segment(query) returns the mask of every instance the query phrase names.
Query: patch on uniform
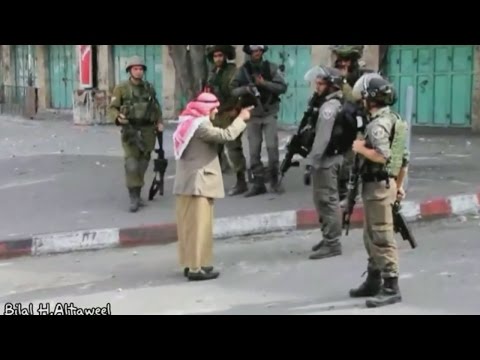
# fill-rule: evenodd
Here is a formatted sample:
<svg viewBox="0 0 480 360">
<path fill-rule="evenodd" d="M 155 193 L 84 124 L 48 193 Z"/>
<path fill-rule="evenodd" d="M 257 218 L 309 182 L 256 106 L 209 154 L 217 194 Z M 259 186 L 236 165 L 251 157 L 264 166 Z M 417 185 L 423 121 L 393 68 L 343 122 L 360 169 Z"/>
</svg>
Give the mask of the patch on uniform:
<svg viewBox="0 0 480 360">
<path fill-rule="evenodd" d="M 323 119 L 331 119 L 333 116 L 335 112 L 335 108 L 331 106 L 327 106 L 322 109 L 321 115 Z"/>
<path fill-rule="evenodd" d="M 378 126 L 372 131 L 372 135 L 375 139 L 379 139 L 385 136 L 386 133 L 383 127 L 379 126 Z"/>
</svg>

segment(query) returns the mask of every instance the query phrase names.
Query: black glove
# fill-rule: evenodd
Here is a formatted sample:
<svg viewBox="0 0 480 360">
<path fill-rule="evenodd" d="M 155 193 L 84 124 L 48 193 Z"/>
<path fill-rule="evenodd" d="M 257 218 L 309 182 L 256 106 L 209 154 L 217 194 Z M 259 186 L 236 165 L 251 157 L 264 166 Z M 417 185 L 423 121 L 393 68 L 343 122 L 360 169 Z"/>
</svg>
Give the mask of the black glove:
<svg viewBox="0 0 480 360">
<path fill-rule="evenodd" d="M 310 186 L 311 184 L 311 171 L 312 167 L 309 165 L 307 165 L 306 168 L 304 175 L 304 182 L 305 186 Z"/>
</svg>

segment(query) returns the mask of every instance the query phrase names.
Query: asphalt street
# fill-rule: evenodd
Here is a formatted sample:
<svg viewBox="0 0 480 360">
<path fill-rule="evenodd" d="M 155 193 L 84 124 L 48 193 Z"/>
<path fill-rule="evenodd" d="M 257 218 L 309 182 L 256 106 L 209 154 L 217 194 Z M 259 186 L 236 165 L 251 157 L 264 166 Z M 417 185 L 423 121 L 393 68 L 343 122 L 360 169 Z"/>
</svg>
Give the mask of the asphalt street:
<svg viewBox="0 0 480 360">
<path fill-rule="evenodd" d="M 169 159 L 165 188 L 165 196 L 157 199 L 139 213 L 131 215 L 128 211 L 128 197 L 124 182 L 124 168 L 118 128 L 111 126 L 78 127 L 64 121 L 37 121 L 0 118 L 0 213 L 0 239 L 18 239 L 33 234 L 115 227 L 133 227 L 174 221 L 174 200 L 172 192 L 176 164 L 172 158 L 172 130 L 168 129 L 164 136 L 166 155 Z M 480 138 L 460 136 L 415 136 L 412 143 L 411 181 L 408 196 L 409 200 L 474 192 L 477 188 L 480 175 L 480 164 L 475 157 L 480 151 Z M 311 189 L 303 186 L 303 169 L 291 169 L 285 180 L 286 193 L 281 196 L 271 194 L 249 199 L 241 197 L 223 199 L 216 204 L 216 214 L 221 217 L 307 208 L 312 208 Z M 285 154 L 285 145 L 289 137 L 288 133 L 280 132 L 281 157 Z M 144 197 L 153 177 L 152 165 L 149 167 Z M 234 177 L 228 174 L 224 178 L 227 190 L 234 184 Z"/>
<path fill-rule="evenodd" d="M 344 256 L 321 261 L 307 260 L 311 246 L 319 240 L 319 231 L 285 233 L 223 241 L 215 243 L 216 264 L 222 273 L 218 280 L 200 283 L 190 283 L 184 279 L 176 263 L 176 245 L 124 249 L 113 249 L 101 251 L 34 258 L 22 258 L 0 262 L 0 309 L 4 309 L 6 303 L 20 303 L 26 308 L 31 302 L 34 310 L 40 305 L 70 303 L 77 307 L 102 307 L 109 303 L 112 314 L 224 314 L 343 315 L 468 314 L 480 314 L 480 247 L 479 234 L 480 220 L 476 217 L 447 220 L 417 225 L 413 228 L 420 244 L 416 250 L 411 250 L 406 242 L 400 242 L 401 260 L 401 285 L 404 301 L 400 304 L 378 309 L 366 309 L 362 300 L 349 299 L 347 290 L 360 284 L 367 263 L 359 230 L 352 231 L 350 238 L 344 239 Z"/>
</svg>

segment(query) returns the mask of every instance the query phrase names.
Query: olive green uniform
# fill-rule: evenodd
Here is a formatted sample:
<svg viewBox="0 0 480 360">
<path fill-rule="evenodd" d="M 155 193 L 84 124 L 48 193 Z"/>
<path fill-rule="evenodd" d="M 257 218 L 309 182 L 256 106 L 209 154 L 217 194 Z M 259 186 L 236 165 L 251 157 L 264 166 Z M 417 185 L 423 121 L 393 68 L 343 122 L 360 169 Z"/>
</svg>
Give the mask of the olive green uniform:
<svg viewBox="0 0 480 360">
<path fill-rule="evenodd" d="M 214 126 L 224 129 L 231 125 L 234 119 L 229 113 L 231 109 L 235 106 L 236 98 L 231 97 L 230 84 L 236 73 L 236 66 L 233 64 L 227 64 L 218 70 L 216 68 L 212 70 L 208 79 L 208 83 L 219 100 L 221 105 L 220 104 L 219 112 L 213 122 Z M 233 141 L 225 143 L 225 147 L 227 151 L 227 157 L 230 165 L 236 174 L 240 173 L 244 174 L 246 170 L 246 160 L 243 152 L 242 139 L 242 134 Z"/>
<path fill-rule="evenodd" d="M 124 151 L 126 184 L 129 190 L 134 189 L 140 190 L 144 185 L 144 177 L 151 158 L 151 152 L 155 149 L 156 135 L 156 129 L 158 122 L 162 122 L 162 110 L 157 98 L 156 93 L 152 85 L 146 81 L 142 81 L 136 84 L 129 79 L 115 87 L 111 101 L 108 110 L 109 117 L 119 125 L 117 120 L 120 113 L 124 114 L 130 123 L 126 126 L 122 126 L 121 135 L 121 140 Z"/>
</svg>

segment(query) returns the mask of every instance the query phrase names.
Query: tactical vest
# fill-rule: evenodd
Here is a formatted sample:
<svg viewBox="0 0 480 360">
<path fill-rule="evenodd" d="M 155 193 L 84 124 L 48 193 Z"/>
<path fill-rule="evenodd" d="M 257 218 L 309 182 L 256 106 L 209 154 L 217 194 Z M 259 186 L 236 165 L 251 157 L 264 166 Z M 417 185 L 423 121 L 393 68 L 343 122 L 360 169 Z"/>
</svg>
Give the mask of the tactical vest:
<svg viewBox="0 0 480 360">
<path fill-rule="evenodd" d="M 328 156 L 332 156 L 340 154 L 344 154 L 351 149 L 354 141 L 356 140 L 358 131 L 363 133 L 365 126 L 365 117 L 360 107 L 353 103 L 346 101 L 343 105 L 341 110 L 335 120 L 329 144 L 327 146 L 325 153 Z"/>
<path fill-rule="evenodd" d="M 128 81 L 127 89 L 127 95 L 124 100 L 124 104 L 127 108 L 127 112 L 126 116 L 133 125 L 142 126 L 148 125 L 154 122 L 154 104 L 155 100 L 153 96 L 154 92 L 151 84 L 145 81 L 142 86 L 135 86 Z"/>
<path fill-rule="evenodd" d="M 392 125 L 391 134 L 389 140 L 391 153 L 386 165 L 382 165 L 366 160 L 363 173 L 367 176 L 373 175 L 377 177 L 378 179 L 392 177 L 396 178 L 398 176 L 403 165 L 404 154 L 406 146 L 407 135 L 408 135 L 407 131 L 408 125 L 398 114 L 392 112 L 387 116 L 391 116 Z"/>
<path fill-rule="evenodd" d="M 252 81 L 255 82 L 255 76 L 261 75 L 265 81 L 272 81 L 273 79 L 271 69 L 271 65 L 269 61 L 263 60 L 259 71 L 254 69 L 254 67 L 250 61 L 247 62 L 243 65 L 250 76 Z M 280 102 L 280 97 L 263 88 L 258 88 L 260 95 L 260 100 L 263 105 L 271 105 Z"/>
<path fill-rule="evenodd" d="M 396 177 L 398 176 L 403 165 L 403 162 L 407 139 L 408 133 L 408 126 L 407 122 L 402 119 L 399 114 L 391 112 L 391 114 L 394 119 L 394 122 L 390 139 L 391 156 L 388 162 L 387 161 L 386 169 L 389 175 Z"/>
</svg>

